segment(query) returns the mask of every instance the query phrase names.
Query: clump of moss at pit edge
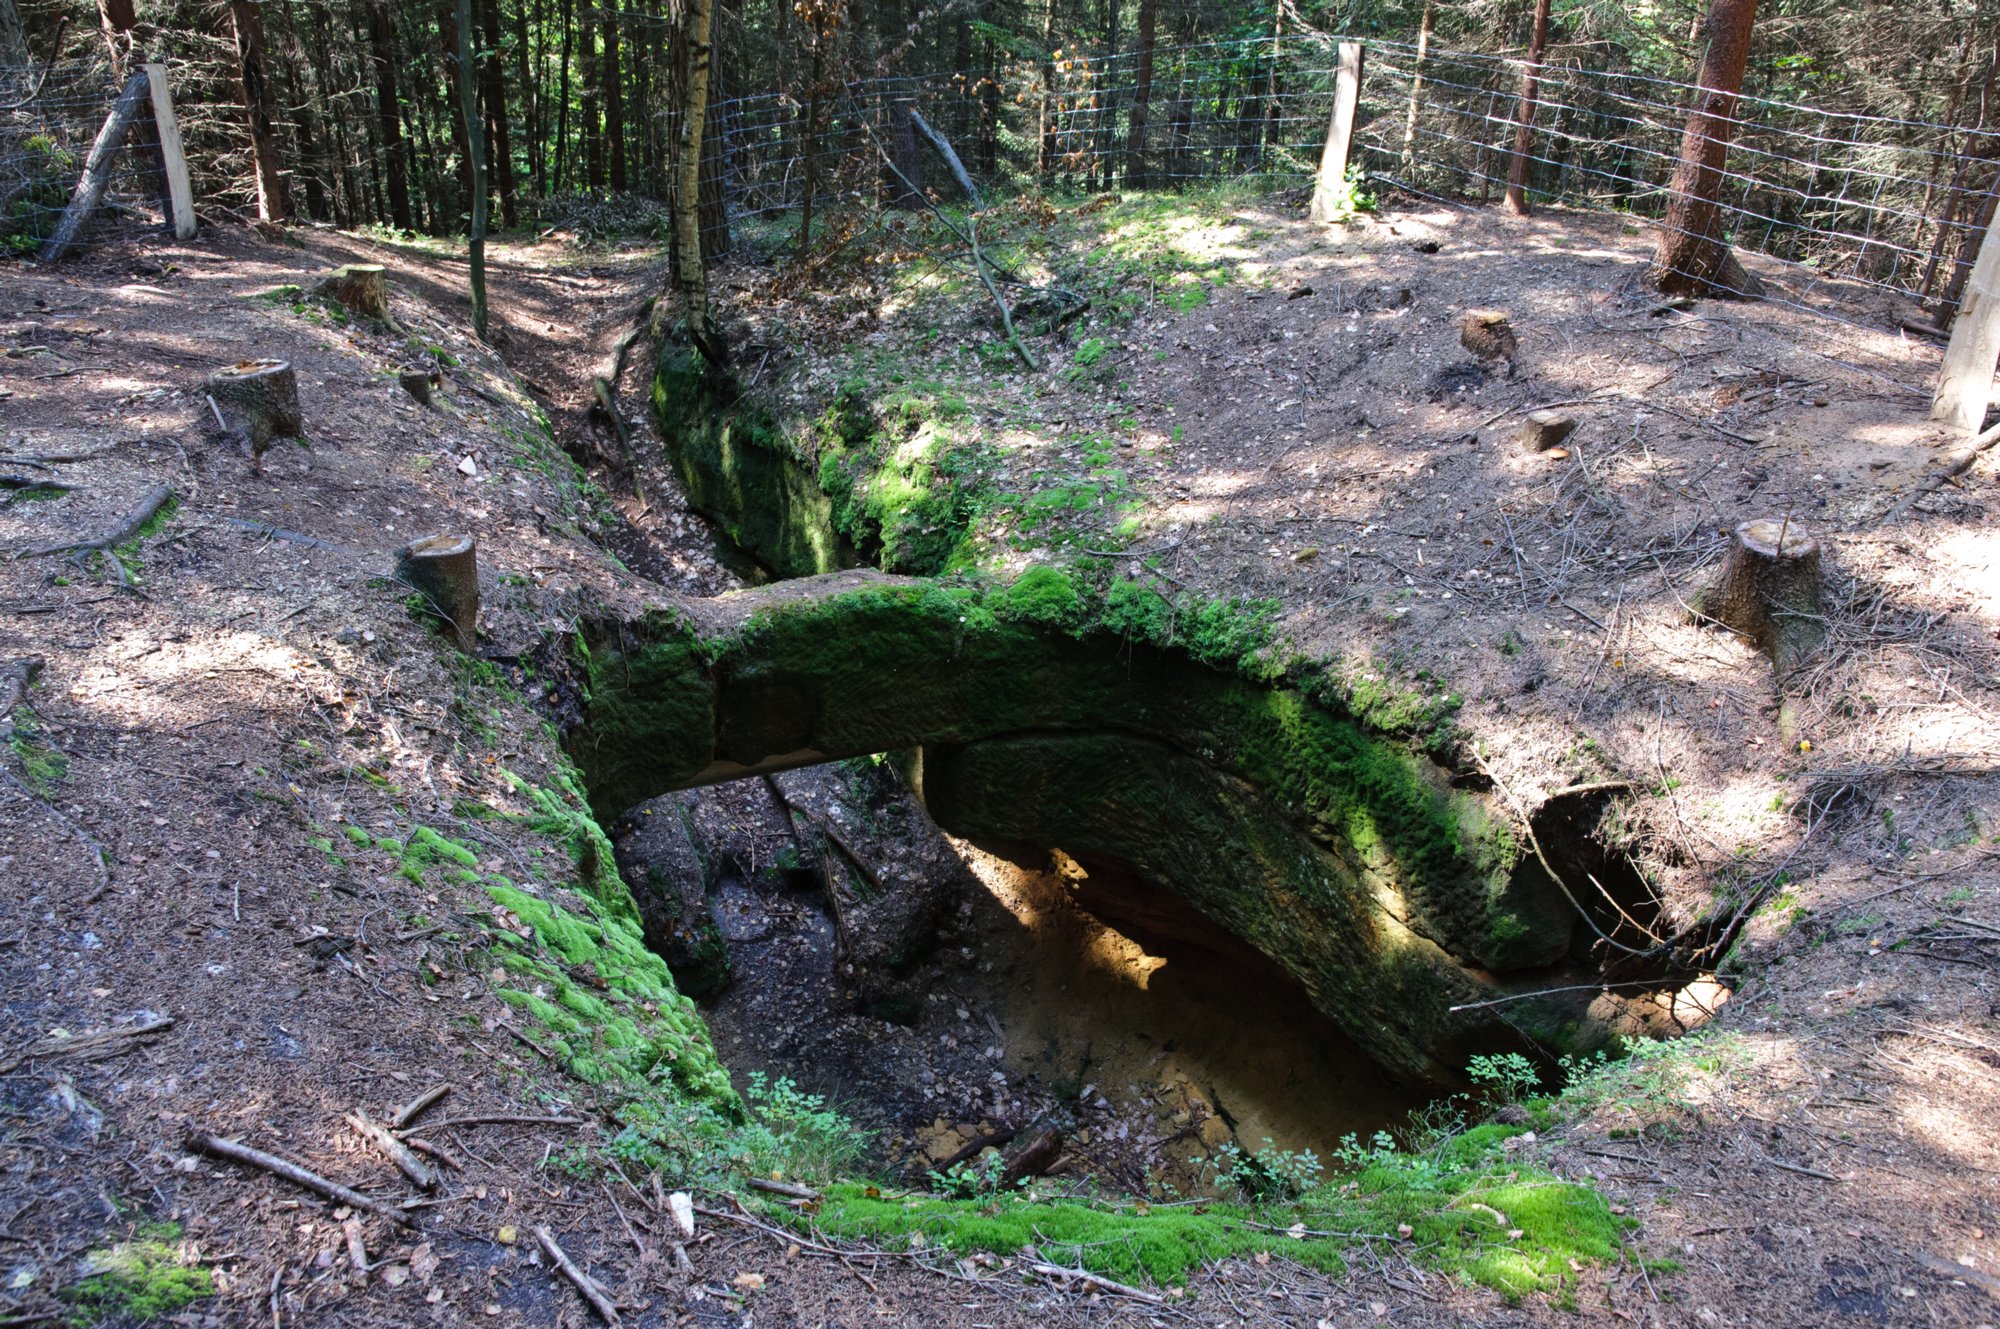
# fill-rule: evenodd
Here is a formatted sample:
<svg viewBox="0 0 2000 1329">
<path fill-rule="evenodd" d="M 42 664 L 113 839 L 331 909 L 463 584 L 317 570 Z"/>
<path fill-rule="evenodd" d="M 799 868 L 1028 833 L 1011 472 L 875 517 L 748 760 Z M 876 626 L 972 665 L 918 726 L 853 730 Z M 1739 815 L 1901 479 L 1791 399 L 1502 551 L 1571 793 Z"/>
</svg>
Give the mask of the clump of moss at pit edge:
<svg viewBox="0 0 2000 1329">
<path fill-rule="evenodd" d="M 1500 1291 L 1512 1301 L 1534 1291 L 1562 1297 L 1574 1285 L 1581 1262 L 1616 1259 L 1627 1220 L 1615 1216 L 1601 1195 L 1510 1156 L 1503 1143 L 1525 1128 L 1491 1125 L 1472 1128 L 1436 1149 L 1409 1154 L 1385 1143 L 1344 1149 L 1347 1171 L 1290 1203 L 1257 1206 L 1219 1202 L 1198 1207 L 1102 1206 L 1022 1194 L 966 1200 L 888 1193 L 870 1185 L 844 1184 L 829 1188 L 815 1225 L 829 1234 L 877 1241 L 918 1236 L 959 1253 L 986 1251 L 1006 1257 L 1031 1244 L 1044 1260 L 1083 1267 L 1110 1277 L 1166 1285 L 1217 1259 L 1267 1252 L 1327 1272 L 1340 1273 L 1354 1238 L 1288 1234 L 1294 1222 L 1310 1233 L 1375 1234 L 1425 1267 Z"/>
<path fill-rule="evenodd" d="M 84 1255 L 85 1277 L 62 1293 L 76 1309 L 69 1322 L 86 1326 L 111 1317 L 145 1322 L 173 1314 L 215 1294 L 212 1272 L 191 1261 L 178 1246 L 182 1229 L 175 1223 L 142 1225 L 129 1239 Z"/>
</svg>

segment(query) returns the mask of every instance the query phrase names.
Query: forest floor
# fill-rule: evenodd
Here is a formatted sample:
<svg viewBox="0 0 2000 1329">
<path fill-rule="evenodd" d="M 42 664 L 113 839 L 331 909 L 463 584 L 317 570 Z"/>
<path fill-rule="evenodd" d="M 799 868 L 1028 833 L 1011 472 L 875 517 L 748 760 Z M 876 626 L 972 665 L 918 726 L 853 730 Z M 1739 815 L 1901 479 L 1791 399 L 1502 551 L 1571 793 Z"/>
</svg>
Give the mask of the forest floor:
<svg viewBox="0 0 2000 1329">
<path fill-rule="evenodd" d="M 1337 1279 L 1269 1259 L 1221 1261 L 1163 1305 L 869 1252 L 845 1255 L 709 1217 L 681 1272 L 649 1192 L 586 1166 L 612 1093 L 567 1074 L 505 1000 L 492 931 L 517 927 L 480 884 L 497 873 L 572 901 L 567 850 L 521 812 L 560 779 L 559 753 L 524 691 L 539 647 L 593 599 L 721 592 L 739 579 L 677 494 L 643 420 L 645 342 L 624 365 L 635 467 L 589 413 L 589 378 L 661 278 L 654 252 L 522 242 L 494 246 L 492 345 L 469 336 L 460 263 L 422 248 L 306 231 L 304 251 L 216 228 L 194 243 L 105 247 L 59 269 L 10 268 L 0 304 L 0 472 L 68 487 L 18 490 L 0 509 L 0 662 L 38 656 L 40 676 L 0 710 L 10 733 L 0 826 L 0 1324 L 69 1316 L 119 1246 L 161 1301 L 113 1303 L 198 1324 L 592 1323 L 529 1234 L 545 1224 L 640 1323 L 718 1324 L 1963 1325 L 2000 1322 L 2000 1021 L 1992 970 L 2000 923 L 1994 655 L 2000 585 L 1991 460 L 1893 525 L 1878 520 L 1950 441 L 1924 417 L 1937 348 L 1897 332 L 1898 313 L 1770 271 L 1783 301 L 1657 313 L 1631 282 L 1647 243 L 1612 219 L 1403 212 L 1327 233 L 1264 205 L 1134 217 L 1100 209 L 1085 244 L 1021 244 L 1063 281 L 1141 246 L 1109 284 L 1147 299 L 1038 342 L 1044 373 L 1007 367 L 984 313 L 951 284 L 885 290 L 875 277 L 803 296 L 751 261 L 723 284 L 756 302 L 770 380 L 804 406 L 859 366 L 936 365 L 1022 494 L 1096 485 L 1070 547 L 1114 549 L 1197 592 L 1280 599 L 1291 641 L 1457 694 L 1497 779 L 1522 795 L 1612 771 L 1651 784 L 1636 839 L 1682 913 L 1697 913 L 1721 882 L 1789 873 L 1726 976 L 1736 994 L 1688 1051 L 1614 1084 L 1522 1155 L 1598 1187 L 1635 1224 L 1618 1264 L 1581 1270 L 1572 1309 L 1455 1284 L 1375 1242 Z M 1733 640 L 1691 626 L 1680 603 L 1712 568 L 1730 521 L 1768 513 L 1806 519 L 1831 546 L 1831 648 L 1798 694 L 1798 730 L 1781 733 L 1768 664 Z M 191 1129 L 241 1137 L 364 1189 L 395 1180 L 343 1114 L 382 1116 L 440 1082 L 433 1141 L 459 1162 L 416 1229 L 328 1208 L 269 1175 L 188 1151 Z M 199 380 L 244 357 L 284 357 L 298 367 L 312 446 L 280 445 L 258 475 L 208 434 Z M 488 574 L 478 657 L 445 650 L 386 577 L 394 548 L 416 535 L 476 528 Z M 344 261 L 391 265 L 400 333 L 354 324 L 285 289 Z M 1517 379 L 1454 378 L 1458 309 L 1505 306 L 1523 333 Z M 1583 421 L 1566 457 L 1522 454 L 1508 441 L 1520 410 L 1561 400 Z M 178 503 L 110 558 L 36 551 L 109 532 L 157 484 Z M 437 406 L 407 400 L 394 371 L 422 362 L 445 370 Z M 1017 566 L 1050 548 L 1003 522 L 990 531 L 995 560 Z M 578 476 L 563 451 L 618 462 Z"/>
</svg>

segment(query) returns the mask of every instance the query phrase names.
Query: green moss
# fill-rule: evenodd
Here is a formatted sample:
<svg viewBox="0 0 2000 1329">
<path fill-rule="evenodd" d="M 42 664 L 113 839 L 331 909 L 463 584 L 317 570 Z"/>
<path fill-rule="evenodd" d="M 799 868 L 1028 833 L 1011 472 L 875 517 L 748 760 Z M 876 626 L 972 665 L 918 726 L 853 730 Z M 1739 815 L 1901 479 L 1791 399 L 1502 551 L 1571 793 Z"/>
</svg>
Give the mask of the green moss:
<svg viewBox="0 0 2000 1329">
<path fill-rule="evenodd" d="M 782 577 L 803 576 L 855 565 L 859 558 L 840 540 L 835 527 L 831 500 L 821 489 L 816 471 L 787 447 L 779 427 L 765 406 L 741 396 L 733 380 L 711 372 L 697 353 L 672 343 L 663 346 L 656 368 L 652 398 L 655 417 L 669 457 L 693 508 L 716 520 L 738 547 Z"/>
<path fill-rule="evenodd" d="M 33 715 L 24 708 L 17 708 L 8 744 L 21 765 L 24 783 L 38 796 L 44 798 L 53 797 L 58 786 L 68 777 L 70 765 L 68 755 L 40 740 L 40 725 Z"/>
<path fill-rule="evenodd" d="M 998 616 L 1016 622 L 1052 628 L 1071 628 L 1081 623 L 1083 604 L 1070 577 L 1053 567 L 1037 566 L 1028 569 L 1009 587 L 998 596 L 994 608 Z"/>
<path fill-rule="evenodd" d="M 1167 1285 L 1214 1260 L 1264 1252 L 1329 1272 L 1341 1272 L 1356 1234 L 1372 1234 L 1425 1267 L 1517 1297 L 1534 1291 L 1561 1296 L 1578 1278 L 1573 1264 L 1617 1257 L 1622 1224 L 1597 1193 L 1508 1159 L 1501 1143 L 1520 1128 L 1478 1127 L 1429 1155 L 1363 1150 L 1360 1169 L 1285 1205 L 1103 1206 L 1020 1195 L 972 1201 L 887 1193 L 850 1183 L 831 1187 L 816 1222 L 825 1232 L 879 1243 L 916 1235 L 958 1253 L 988 1252 L 1010 1258 L 1031 1244 L 1045 1261 L 1084 1267 L 1113 1278 Z"/>
<path fill-rule="evenodd" d="M 85 1276 L 63 1293 L 75 1309 L 70 1323 L 87 1326 L 112 1317 L 142 1322 L 166 1317 L 215 1294 L 211 1271 L 195 1264 L 177 1247 L 182 1232 L 178 1224 L 166 1223 L 141 1226 L 128 1240 L 87 1253 L 82 1260 Z"/>
<path fill-rule="evenodd" d="M 795 587 L 745 595 L 739 627 L 712 635 L 670 615 L 588 627 L 589 712 L 568 742 L 602 814 L 612 815 L 674 786 L 804 753 L 833 758 L 925 745 L 946 749 L 1031 732 L 1134 736 L 1228 778 L 1183 784 L 1179 825 L 1215 825 L 1214 842 L 1243 848 L 1244 872 L 1190 853 L 1216 891 L 1180 883 L 1201 908 L 1293 970 L 1326 1010 L 1413 1076 L 1450 1079 L 1467 1049 L 1443 1072 L 1434 1048 L 1477 1026 L 1509 1046 L 1502 1023 L 1444 1018 L 1443 1005 L 1478 989 L 1421 938 L 1478 969 L 1512 969 L 1550 962 L 1568 949 L 1569 908 L 1546 878 L 1522 871 L 1506 821 L 1476 795 L 1451 788 L 1446 771 L 1353 715 L 1283 684 L 1292 667 L 1273 655 L 1274 604 L 1165 600 L 1125 582 L 1100 590 L 1074 573 L 1038 566 L 1007 586 L 904 581 L 804 596 Z M 1049 793 L 979 791 L 962 809 L 1014 803 L 1016 838 L 1054 844 L 1065 806 L 1145 806 L 1145 762 L 1128 763 L 1130 782 L 1077 789 L 1050 775 Z M 1248 831 L 1212 814 L 1228 807 L 1267 825 Z M 1266 801 L 1252 813 L 1226 780 L 1241 781 Z M 1330 943 L 1327 909 L 1354 942 Z M 1118 851 L 1133 863 L 1150 858 L 1123 836 Z M 1115 826 L 1074 827 L 1113 838 Z"/>
<path fill-rule="evenodd" d="M 671 1083 L 693 1099 L 731 1108 L 737 1101 L 694 1004 L 679 992 L 663 960 L 646 948 L 637 924 L 587 899 L 588 913 L 579 914 L 525 891 L 503 878 L 492 878 L 486 889 L 492 899 L 514 915 L 532 934 L 527 944 L 507 952 L 501 964 L 520 981 L 497 992 L 502 999 L 524 1010 L 553 1036 L 570 1072 L 588 1083 L 616 1082 L 642 1093 L 658 1083 Z"/>
</svg>

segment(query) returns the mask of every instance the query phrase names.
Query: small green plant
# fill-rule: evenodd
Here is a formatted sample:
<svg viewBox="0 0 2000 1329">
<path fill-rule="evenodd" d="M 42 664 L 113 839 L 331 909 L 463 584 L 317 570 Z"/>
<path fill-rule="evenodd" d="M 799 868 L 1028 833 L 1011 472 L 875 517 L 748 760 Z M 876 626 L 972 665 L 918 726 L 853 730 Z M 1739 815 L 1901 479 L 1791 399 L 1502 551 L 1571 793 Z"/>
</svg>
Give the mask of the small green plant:
<svg viewBox="0 0 2000 1329">
<path fill-rule="evenodd" d="M 1473 1083 L 1480 1086 L 1499 1103 L 1510 1104 L 1530 1096 L 1539 1088 L 1540 1076 L 1527 1057 L 1519 1053 L 1474 1056 L 1468 1064 L 1467 1074 Z"/>
<path fill-rule="evenodd" d="M 1089 338 L 1081 342 L 1072 356 L 1072 364 L 1064 370 L 1064 376 L 1068 381 L 1075 382 L 1098 379 L 1102 377 L 1110 347 L 1105 340 L 1097 338 Z"/>
<path fill-rule="evenodd" d="M 748 1074 L 744 1095 L 749 1105 L 751 1121 L 740 1133 L 740 1158 L 755 1175 L 775 1175 L 825 1185 L 856 1166 L 866 1153 L 869 1138 L 844 1114 L 828 1105 L 822 1095 L 804 1093 L 788 1076 L 771 1081 L 764 1071 Z"/>
<path fill-rule="evenodd" d="M 1261 1150 L 1246 1152 L 1233 1141 L 1222 1144 L 1206 1161 L 1214 1170 L 1214 1181 L 1218 1188 L 1234 1188 L 1251 1200 L 1262 1202 L 1292 1200 L 1315 1188 L 1324 1174 L 1323 1165 L 1313 1150 L 1281 1150 L 1266 1136 Z M 1190 1159 L 1199 1166 L 1202 1160 Z"/>
<path fill-rule="evenodd" d="M 930 1170 L 927 1174 L 933 1189 L 939 1194 L 950 1198 L 969 1199 L 993 1195 L 1000 1191 L 1007 1167 L 1004 1158 L 997 1150 L 987 1150 L 977 1158 L 955 1164 L 945 1171 Z"/>
</svg>

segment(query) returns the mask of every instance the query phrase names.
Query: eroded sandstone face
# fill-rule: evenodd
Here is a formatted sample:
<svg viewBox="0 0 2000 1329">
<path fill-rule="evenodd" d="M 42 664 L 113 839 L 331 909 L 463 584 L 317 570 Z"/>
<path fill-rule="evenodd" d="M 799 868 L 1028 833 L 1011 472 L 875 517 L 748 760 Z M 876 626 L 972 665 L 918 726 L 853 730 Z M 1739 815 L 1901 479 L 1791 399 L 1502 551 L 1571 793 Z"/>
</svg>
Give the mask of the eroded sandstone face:
<svg viewBox="0 0 2000 1329">
<path fill-rule="evenodd" d="M 589 701 L 567 738 L 601 812 L 622 811 L 664 791 L 883 751 L 922 748 L 921 793 L 941 826 L 965 837 L 1023 841 L 1116 860 L 1271 960 L 1390 1071 L 1409 1080 L 1449 1084 L 1474 1051 L 1590 1042 L 1588 1019 L 1548 1003 L 1484 1005 L 1514 986 L 1536 987 L 1569 956 L 1579 917 L 1569 899 L 1522 847 L 1489 796 L 1453 787 L 1437 762 L 1284 684 L 1226 671 L 1110 629 L 1088 590 L 1038 576 L 1032 588 L 972 589 L 859 572 L 798 580 L 625 621 L 584 624 L 580 665 Z"/>
</svg>

